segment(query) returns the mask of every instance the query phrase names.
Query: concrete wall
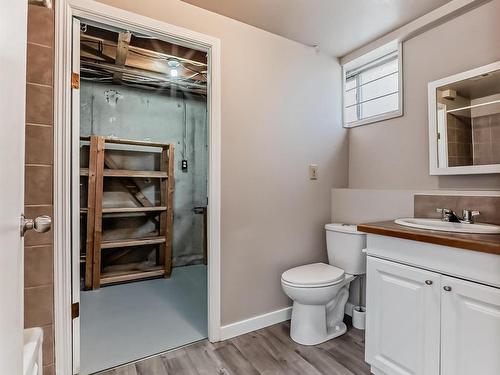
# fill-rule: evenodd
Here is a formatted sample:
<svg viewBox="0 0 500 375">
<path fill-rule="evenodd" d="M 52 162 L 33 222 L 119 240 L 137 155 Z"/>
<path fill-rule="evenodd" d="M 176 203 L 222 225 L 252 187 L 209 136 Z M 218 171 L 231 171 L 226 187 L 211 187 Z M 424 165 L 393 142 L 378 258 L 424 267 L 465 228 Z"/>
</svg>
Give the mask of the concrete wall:
<svg viewBox="0 0 500 375">
<path fill-rule="evenodd" d="M 500 24 L 497 19 L 500 12 L 500 0 L 493 0 L 480 7 L 447 22 L 405 42 L 403 46 L 404 100 L 404 116 L 374 124 L 351 129 L 349 137 L 350 164 L 349 169 L 349 188 L 426 189 L 445 188 L 452 189 L 500 189 L 500 175 L 440 176 L 429 176 L 429 165 L 427 94 L 427 83 L 454 74 L 493 62 L 500 59 Z"/>
<path fill-rule="evenodd" d="M 176 0 L 100 0 L 104 3 L 220 38 L 222 45 L 222 266 L 222 324 L 226 324 L 289 306 L 290 302 L 281 290 L 280 273 L 291 267 L 307 263 L 326 260 L 326 247 L 323 227 L 330 217 L 330 188 L 347 186 L 347 136 L 341 126 L 340 67 L 335 59 L 316 53 L 313 49 L 247 25 Z M 308 179 L 308 163 L 318 163 L 320 180 L 312 181 Z"/>
<path fill-rule="evenodd" d="M 95 135 L 114 136 L 119 138 L 170 143 L 175 144 L 175 181 L 174 208 L 173 261 L 174 267 L 203 262 L 203 215 L 194 213 L 192 208 L 207 205 L 207 172 L 208 168 L 206 99 L 188 94 L 183 97 L 180 93 L 174 96 L 169 93 L 86 81 L 82 81 L 81 90 L 81 116 L 80 123 L 81 135 Z M 111 150 L 109 155 L 120 168 L 141 169 L 159 169 L 154 164 L 159 160 L 151 158 L 151 154 L 133 153 L 121 153 Z M 111 188 L 105 189 L 104 200 L 106 205 L 125 207 L 132 204 L 130 196 L 116 184 Z M 145 185 L 143 180 L 137 180 L 142 184 L 143 192 L 150 201 L 159 203 L 159 192 L 154 181 Z M 155 226 L 151 221 L 138 219 L 136 229 L 146 231 L 154 230 Z M 188 160 L 188 169 L 186 173 L 181 170 L 180 164 L 183 159 Z M 113 236 L 113 232 L 103 234 Z"/>
</svg>

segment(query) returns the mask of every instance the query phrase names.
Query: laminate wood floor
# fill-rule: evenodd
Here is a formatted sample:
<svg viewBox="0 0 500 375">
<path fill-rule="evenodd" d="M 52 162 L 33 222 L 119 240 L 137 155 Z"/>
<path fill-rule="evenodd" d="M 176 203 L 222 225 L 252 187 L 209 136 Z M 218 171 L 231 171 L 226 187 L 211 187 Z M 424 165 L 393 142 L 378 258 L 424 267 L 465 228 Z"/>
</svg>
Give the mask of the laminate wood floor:
<svg viewBox="0 0 500 375">
<path fill-rule="evenodd" d="M 227 375 L 358 375 L 370 374 L 369 366 L 364 362 L 364 332 L 350 327 L 345 335 L 316 346 L 302 346 L 292 341 L 289 336 L 290 322 L 285 322 L 214 344 L 204 340 L 191 345 L 138 362 L 104 372 L 98 375 L 210 375 L 214 374 Z"/>
</svg>

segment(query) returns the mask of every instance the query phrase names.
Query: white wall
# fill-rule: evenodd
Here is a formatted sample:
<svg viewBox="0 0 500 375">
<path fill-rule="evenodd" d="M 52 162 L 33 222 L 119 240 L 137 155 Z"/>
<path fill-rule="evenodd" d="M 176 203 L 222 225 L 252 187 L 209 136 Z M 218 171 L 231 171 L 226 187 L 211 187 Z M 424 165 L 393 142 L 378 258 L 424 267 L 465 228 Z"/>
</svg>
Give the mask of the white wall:
<svg viewBox="0 0 500 375">
<path fill-rule="evenodd" d="M 404 92 L 404 116 L 374 124 L 351 129 L 349 137 L 350 160 L 349 171 L 349 187 L 355 188 L 420 189 L 446 188 L 451 189 L 500 189 L 500 175 L 448 176 L 429 176 L 429 167 L 427 93 L 427 83 L 447 76 L 500 60 L 500 0 L 494 0 L 405 42 L 403 46 Z"/>
<path fill-rule="evenodd" d="M 108 4 L 220 38 L 222 47 L 222 325 L 282 308 L 290 304 L 280 287 L 280 274 L 290 267 L 311 262 L 327 260 L 323 227 L 330 217 L 330 188 L 347 186 L 347 146 L 346 132 L 341 128 L 340 71 L 338 63 L 332 58 L 316 53 L 313 49 L 247 25 L 176 0 L 100 0 Z M 308 163 L 319 164 L 319 181 L 308 181 Z"/>
</svg>

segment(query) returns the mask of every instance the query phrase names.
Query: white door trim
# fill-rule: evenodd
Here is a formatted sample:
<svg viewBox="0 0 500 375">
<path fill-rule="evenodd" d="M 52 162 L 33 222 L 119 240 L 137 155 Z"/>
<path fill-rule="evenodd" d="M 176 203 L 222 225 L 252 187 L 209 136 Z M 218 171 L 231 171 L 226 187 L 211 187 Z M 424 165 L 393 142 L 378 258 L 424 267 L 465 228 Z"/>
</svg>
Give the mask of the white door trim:
<svg viewBox="0 0 500 375">
<path fill-rule="evenodd" d="M 220 341 L 220 253 L 221 127 L 221 81 L 220 40 L 216 38 L 89 0 L 61 0 L 56 3 L 55 66 L 55 107 L 54 130 L 55 139 L 54 176 L 54 262 L 55 340 L 56 375 L 72 374 L 72 323 L 70 314 L 72 298 L 71 287 L 71 219 L 71 126 L 71 55 L 72 51 L 71 42 L 72 18 L 76 16 L 118 27 L 139 31 L 186 46 L 206 51 L 209 58 L 209 93 L 208 98 L 209 118 L 209 130 L 208 233 L 208 329 L 209 341 Z"/>
</svg>

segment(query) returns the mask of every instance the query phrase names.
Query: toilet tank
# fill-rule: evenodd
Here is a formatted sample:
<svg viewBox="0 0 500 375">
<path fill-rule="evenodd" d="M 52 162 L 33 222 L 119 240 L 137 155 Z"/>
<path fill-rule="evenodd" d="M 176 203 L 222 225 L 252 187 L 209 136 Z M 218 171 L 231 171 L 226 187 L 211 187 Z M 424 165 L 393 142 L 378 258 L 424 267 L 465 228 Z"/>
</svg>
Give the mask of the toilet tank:
<svg viewBox="0 0 500 375">
<path fill-rule="evenodd" d="M 350 225 L 335 223 L 325 225 L 328 257 L 329 264 L 341 268 L 347 273 L 353 275 L 366 274 L 366 256 L 362 251 L 366 246 L 366 234 L 357 230 L 357 225 Z"/>
</svg>

